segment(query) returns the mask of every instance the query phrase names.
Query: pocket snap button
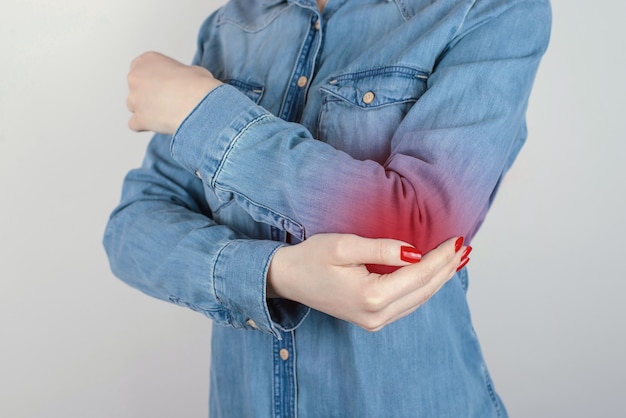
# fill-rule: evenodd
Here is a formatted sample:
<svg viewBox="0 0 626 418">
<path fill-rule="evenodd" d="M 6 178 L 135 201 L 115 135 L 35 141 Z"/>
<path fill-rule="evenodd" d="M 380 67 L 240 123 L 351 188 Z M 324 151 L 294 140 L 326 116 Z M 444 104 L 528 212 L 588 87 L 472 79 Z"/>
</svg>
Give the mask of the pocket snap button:
<svg viewBox="0 0 626 418">
<path fill-rule="evenodd" d="M 369 91 L 363 95 L 362 100 L 365 104 L 370 104 L 374 101 L 375 97 L 375 95 L 373 92 Z"/>
</svg>

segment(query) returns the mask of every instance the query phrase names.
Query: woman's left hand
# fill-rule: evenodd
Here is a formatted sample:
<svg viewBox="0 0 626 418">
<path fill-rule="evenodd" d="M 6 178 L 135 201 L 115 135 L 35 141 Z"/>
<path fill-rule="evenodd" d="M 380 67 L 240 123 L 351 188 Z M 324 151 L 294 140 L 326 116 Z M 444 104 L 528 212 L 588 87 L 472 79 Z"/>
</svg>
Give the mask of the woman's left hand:
<svg viewBox="0 0 626 418">
<path fill-rule="evenodd" d="M 222 83 L 203 67 L 186 65 L 159 53 L 153 52 L 147 52 L 133 60 L 128 77 L 129 93 L 127 101 L 127 107 L 133 114 L 129 121 L 129 128 L 135 131 L 150 131 L 167 134 L 173 134 L 186 117 L 207 94 Z"/>
</svg>

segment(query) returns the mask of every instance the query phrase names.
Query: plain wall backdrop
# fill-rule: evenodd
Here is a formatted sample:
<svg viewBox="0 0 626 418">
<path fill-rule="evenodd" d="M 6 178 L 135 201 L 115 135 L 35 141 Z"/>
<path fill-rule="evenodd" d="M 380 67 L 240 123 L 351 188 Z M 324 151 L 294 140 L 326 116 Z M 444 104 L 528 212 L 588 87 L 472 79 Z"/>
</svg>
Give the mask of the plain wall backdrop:
<svg viewBox="0 0 626 418">
<path fill-rule="evenodd" d="M 144 50 L 157 50 L 188 63 L 193 56 L 197 31 L 203 19 L 223 2 L 219 1 L 112 0 L 94 3 L 76 0 L 1 0 L 0 19 L 0 417 L 65 417 L 207 417 L 210 321 L 199 314 L 146 297 L 113 277 L 100 242 L 108 215 L 118 201 L 124 174 L 140 163 L 149 135 L 127 130 L 126 75 L 130 61 Z M 552 41 L 537 78 L 528 114 L 530 138 L 505 183 L 481 232 L 474 241 L 469 294 L 475 325 L 496 385 L 512 417 L 550 418 L 625 417 L 626 287 L 624 268 L 626 165 L 626 66 L 622 43 L 626 3 L 619 0 L 591 1 L 553 0 L 554 19 Z"/>
</svg>

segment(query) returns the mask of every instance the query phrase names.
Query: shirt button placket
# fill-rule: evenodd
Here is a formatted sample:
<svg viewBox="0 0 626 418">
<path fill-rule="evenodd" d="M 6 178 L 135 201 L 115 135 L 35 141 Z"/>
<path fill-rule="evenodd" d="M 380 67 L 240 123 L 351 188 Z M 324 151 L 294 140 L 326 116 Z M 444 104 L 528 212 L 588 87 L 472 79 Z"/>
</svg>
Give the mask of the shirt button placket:
<svg viewBox="0 0 626 418">
<path fill-rule="evenodd" d="M 321 36 L 321 24 L 319 14 L 312 12 L 307 22 L 308 26 L 305 38 L 296 61 L 292 79 L 290 81 L 288 90 L 281 105 L 281 109 L 278 115 L 281 118 L 288 121 L 299 121 L 302 115 L 305 103 L 307 91 L 313 78 L 315 70 L 315 61 L 320 48 Z"/>
<path fill-rule="evenodd" d="M 282 333 L 282 341 L 274 338 L 274 418 L 290 418 L 296 416 L 296 385 L 295 354 L 295 336 L 293 332 Z"/>
<path fill-rule="evenodd" d="M 297 81 L 297 83 L 298 87 L 302 88 L 306 86 L 308 82 L 308 78 L 305 76 L 300 76 Z"/>
</svg>

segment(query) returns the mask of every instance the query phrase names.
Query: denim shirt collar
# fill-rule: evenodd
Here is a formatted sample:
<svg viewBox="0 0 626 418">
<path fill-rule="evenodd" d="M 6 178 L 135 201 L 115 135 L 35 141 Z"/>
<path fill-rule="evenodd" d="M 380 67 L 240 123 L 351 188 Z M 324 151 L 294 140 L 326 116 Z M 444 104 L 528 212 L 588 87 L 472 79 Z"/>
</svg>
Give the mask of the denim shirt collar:
<svg viewBox="0 0 626 418">
<path fill-rule="evenodd" d="M 282 3 L 286 2 L 290 4 L 296 4 L 308 8 L 317 9 L 317 5 L 315 0 L 263 0 L 263 4 L 267 6 L 271 6 Z M 378 0 L 381 2 L 389 2 L 395 0 Z"/>
</svg>

